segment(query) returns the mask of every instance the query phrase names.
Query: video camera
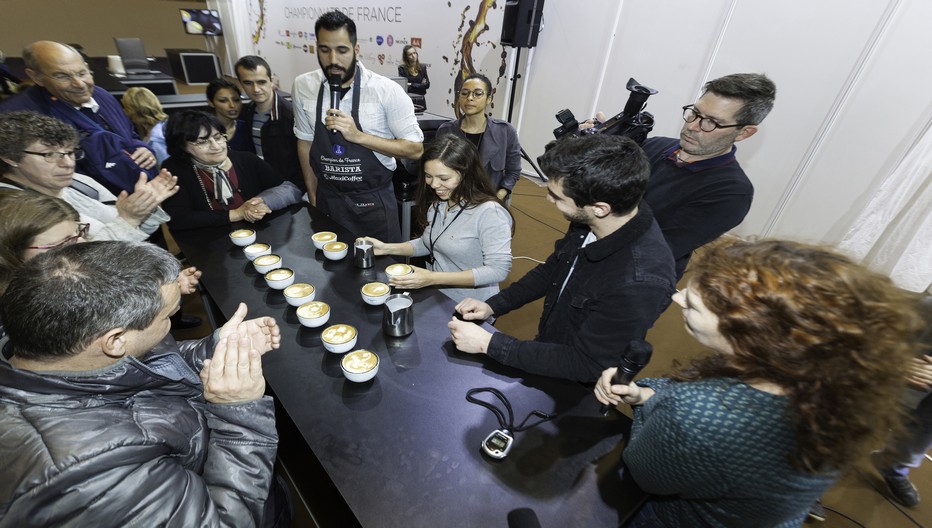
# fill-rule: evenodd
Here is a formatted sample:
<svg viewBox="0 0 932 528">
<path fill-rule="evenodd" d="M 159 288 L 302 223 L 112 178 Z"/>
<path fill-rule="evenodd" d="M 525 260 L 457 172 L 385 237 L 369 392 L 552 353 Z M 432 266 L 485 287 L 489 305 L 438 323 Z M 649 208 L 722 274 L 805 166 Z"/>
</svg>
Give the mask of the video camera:
<svg viewBox="0 0 932 528">
<path fill-rule="evenodd" d="M 634 78 L 630 78 L 625 87 L 631 92 L 623 111 L 615 116 L 590 128 L 579 130 L 579 123 L 569 109 L 562 110 L 556 114 L 556 119 L 562 124 L 553 131 L 555 138 L 559 140 L 568 135 L 600 134 L 619 135 L 627 136 L 639 144 L 643 143 L 654 124 L 653 114 L 642 110 L 646 105 L 647 99 L 658 92 L 637 82 Z"/>
</svg>

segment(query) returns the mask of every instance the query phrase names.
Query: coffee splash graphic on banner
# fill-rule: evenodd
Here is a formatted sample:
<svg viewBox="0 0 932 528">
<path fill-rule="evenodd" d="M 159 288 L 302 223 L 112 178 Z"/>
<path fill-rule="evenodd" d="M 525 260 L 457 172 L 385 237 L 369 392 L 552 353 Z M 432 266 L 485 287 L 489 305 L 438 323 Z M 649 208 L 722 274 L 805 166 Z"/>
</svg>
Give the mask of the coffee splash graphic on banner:
<svg viewBox="0 0 932 528">
<path fill-rule="evenodd" d="M 497 8 L 497 0 L 483 0 L 478 3 L 478 7 L 475 18 L 468 20 L 468 15 L 473 6 L 467 5 L 460 14 L 461 21 L 457 31 L 457 39 L 451 44 L 457 55 L 453 60 L 453 66 L 459 66 L 459 71 L 450 74 L 454 77 L 453 89 L 447 89 L 450 96 L 446 103 L 452 107 L 457 118 L 461 116 L 456 102 L 457 96 L 466 77 L 476 71 L 472 61 L 473 51 L 475 47 L 482 45 L 479 41 L 480 36 L 489 30 L 487 22 L 487 16 L 491 10 Z M 507 53 L 503 47 L 501 51 L 501 61 L 497 77 L 493 80 L 493 96 L 497 86 L 505 74 Z M 492 48 L 497 47 L 496 41 L 487 41 Z M 449 56 L 442 56 L 444 62 L 451 63 Z M 452 3 L 448 1 L 448 7 L 452 8 Z M 494 101 L 490 104 L 494 108 Z M 464 30 L 468 23 L 468 29 Z"/>
</svg>

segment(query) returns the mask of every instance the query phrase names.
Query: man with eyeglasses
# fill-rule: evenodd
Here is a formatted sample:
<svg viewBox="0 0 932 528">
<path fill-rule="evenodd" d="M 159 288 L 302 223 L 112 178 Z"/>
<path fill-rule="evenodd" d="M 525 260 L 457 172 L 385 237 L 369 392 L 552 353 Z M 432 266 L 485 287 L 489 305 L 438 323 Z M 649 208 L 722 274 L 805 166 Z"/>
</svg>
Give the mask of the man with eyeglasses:
<svg viewBox="0 0 932 528">
<path fill-rule="evenodd" d="M 307 188 L 309 202 L 357 235 L 368 235 L 386 242 L 402 242 L 400 224 L 392 180 L 397 158 L 419 159 L 423 151 L 423 134 L 417 122 L 412 101 L 400 86 L 387 78 L 367 70 L 357 59 L 359 48 L 354 21 L 339 11 L 331 11 L 321 16 L 315 24 L 316 48 L 320 69 L 298 76 L 294 83 L 295 134 L 298 139 L 298 155 Z M 339 90 L 340 109 L 332 109 L 330 79 Z"/>
<path fill-rule="evenodd" d="M 651 207 L 675 258 L 677 279 L 683 275 L 692 252 L 697 248 L 715 239 L 741 223 L 749 210 L 753 199 L 753 186 L 735 157 L 735 144 L 752 136 L 757 132 L 758 126 L 772 109 L 776 93 L 775 84 L 763 74 L 739 73 L 718 78 L 706 83 L 700 98 L 693 104 L 683 107 L 684 124 L 678 138 L 654 137 L 647 139 L 642 146 L 651 162 L 651 177 L 643 198 Z"/>
<path fill-rule="evenodd" d="M 141 173 L 152 179 L 158 174 L 157 158 L 146 143 L 139 138 L 119 102 L 109 92 L 95 86 L 92 72 L 79 52 L 70 46 L 52 41 L 38 41 L 27 46 L 22 52 L 27 74 L 35 84 L 23 93 L 0 104 L 0 112 L 30 110 L 57 118 L 75 127 L 81 134 L 81 146 L 87 156 L 77 163 L 77 172 L 92 177 L 117 195 L 121 191 L 132 193 Z"/>
</svg>

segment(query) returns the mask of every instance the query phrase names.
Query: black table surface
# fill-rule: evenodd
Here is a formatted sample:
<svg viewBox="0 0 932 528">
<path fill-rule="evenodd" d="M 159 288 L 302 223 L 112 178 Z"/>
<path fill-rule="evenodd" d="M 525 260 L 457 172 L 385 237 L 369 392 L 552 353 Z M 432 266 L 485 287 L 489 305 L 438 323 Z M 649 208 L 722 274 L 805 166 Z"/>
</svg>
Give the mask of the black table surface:
<svg viewBox="0 0 932 528">
<path fill-rule="evenodd" d="M 265 355 L 263 361 L 267 382 L 307 446 L 302 455 L 308 466 L 322 467 L 359 524 L 368 527 L 507 527 L 507 513 L 526 506 L 537 512 L 543 526 L 618 526 L 644 498 L 620 466 L 621 442 L 631 422 L 615 411 L 603 418 L 589 388 L 573 382 L 525 374 L 484 357 L 455 351 L 446 326 L 453 311 L 454 302 L 435 290 L 413 291 L 415 331 L 403 339 L 385 336 L 381 329 L 382 308 L 364 304 L 358 290 L 366 282 L 386 279 L 384 268 L 395 260 L 377 256 L 374 268 L 360 271 L 352 262 L 353 235 L 306 203 L 280 211 L 253 225 L 259 242 L 267 243 L 296 274 L 296 281 L 314 284 L 317 298 L 331 305 L 331 318 L 323 328 L 303 328 L 280 291 L 271 290 L 227 234 L 233 229 L 214 228 L 175 232 L 175 239 L 190 262 L 204 271 L 202 283 L 227 318 L 241 301 L 248 303 L 251 316 L 271 315 L 279 321 L 283 338 L 282 347 Z M 480 453 L 480 442 L 499 425 L 492 412 L 465 400 L 466 391 L 478 387 L 494 387 L 507 395 L 518 423 L 532 410 L 560 413 L 556 419 L 518 434 L 509 457 L 499 462 Z M 358 328 L 358 346 L 376 352 L 380 358 L 379 374 L 369 383 L 353 383 L 343 377 L 339 364 L 342 356 L 325 351 L 320 340 L 321 329 L 338 322 Z M 341 261 L 329 261 L 312 245 L 311 234 L 327 229 L 351 246 L 349 255 Z"/>
</svg>

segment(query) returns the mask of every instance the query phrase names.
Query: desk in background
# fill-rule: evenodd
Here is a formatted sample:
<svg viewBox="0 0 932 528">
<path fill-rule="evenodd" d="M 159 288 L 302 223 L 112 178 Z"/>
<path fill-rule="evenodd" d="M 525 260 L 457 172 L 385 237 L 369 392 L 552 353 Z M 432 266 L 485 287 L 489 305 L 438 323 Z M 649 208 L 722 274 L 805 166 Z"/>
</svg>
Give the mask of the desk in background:
<svg viewBox="0 0 932 528">
<path fill-rule="evenodd" d="M 296 273 L 296 282 L 309 282 L 317 288 L 316 298 L 331 304 L 330 324 L 347 323 L 358 328 L 358 348 L 366 348 L 380 355 L 379 373 L 373 381 L 357 385 L 344 379 L 339 366 L 341 356 L 323 350 L 319 329 L 303 328 L 279 291 L 269 289 L 239 248 L 228 240 L 229 229 L 211 228 L 173 233 L 189 263 L 203 270 L 202 284 L 227 318 L 241 301 L 248 303 L 251 316 L 270 315 L 280 321 L 283 347 L 263 357 L 265 376 L 279 406 L 280 456 L 320 526 L 406 527 L 505 527 L 508 511 L 526 506 L 535 510 L 545 526 L 618 526 L 643 501 L 643 495 L 619 467 L 622 440 L 631 422 L 617 412 L 603 419 L 590 390 L 577 383 L 525 374 L 483 357 L 454 351 L 446 325 L 453 311 L 454 302 L 435 290 L 414 290 L 415 332 L 406 338 L 388 338 L 381 331 L 382 307 L 367 306 L 360 298 L 359 289 L 366 281 L 385 280 L 384 267 L 394 261 L 380 256 L 371 270 L 356 269 L 350 255 L 338 262 L 329 261 L 311 245 L 310 234 L 324 229 L 336 232 L 340 240 L 351 242 L 355 237 L 306 203 L 273 214 L 254 225 L 258 241 L 268 243 Z M 561 413 L 558 418 L 518 435 L 511 453 L 504 461 L 493 461 L 480 453 L 479 444 L 499 424 L 489 410 L 465 401 L 466 390 L 477 387 L 496 387 L 510 399 L 518 422 L 533 409 Z"/>
</svg>

